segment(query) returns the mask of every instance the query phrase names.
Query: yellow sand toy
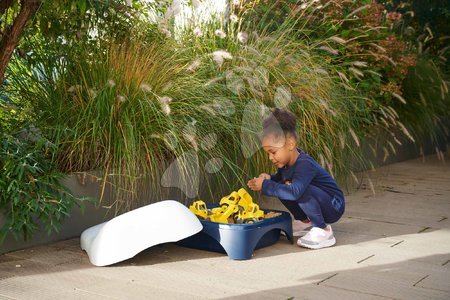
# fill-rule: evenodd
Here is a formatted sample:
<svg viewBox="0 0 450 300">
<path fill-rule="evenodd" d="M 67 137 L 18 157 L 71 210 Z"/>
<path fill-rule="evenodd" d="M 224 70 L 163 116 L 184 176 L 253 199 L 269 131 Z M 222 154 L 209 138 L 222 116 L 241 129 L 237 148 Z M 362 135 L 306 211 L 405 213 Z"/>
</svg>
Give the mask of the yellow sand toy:
<svg viewBox="0 0 450 300">
<path fill-rule="evenodd" d="M 239 196 L 238 192 L 233 191 L 231 194 L 222 198 L 219 203 L 222 208 L 222 206 L 237 205 L 240 199 L 240 194 Z"/>
<path fill-rule="evenodd" d="M 245 211 L 249 211 L 252 209 L 253 201 L 253 200 L 250 194 L 243 188 L 242 188 L 240 189 L 239 189 L 237 193 L 238 193 L 240 200 L 239 198 L 238 205 L 241 206 Z M 259 207 L 258 208 L 259 210 Z"/>
<path fill-rule="evenodd" d="M 254 203 L 250 203 L 249 208 L 249 209 L 238 213 L 235 218 L 235 222 L 239 224 L 241 223 L 248 224 L 254 223 L 263 220 L 265 215 L 263 211 L 259 209 L 258 205 Z"/>
<path fill-rule="evenodd" d="M 200 200 L 196 201 L 188 208 L 194 213 L 194 214 L 203 219 L 208 219 L 208 216 L 211 214 L 210 211 L 208 211 L 207 207 L 204 201 Z"/>
<path fill-rule="evenodd" d="M 194 202 L 189 208 L 194 214 L 203 219 L 208 219 L 213 222 L 228 223 L 253 223 L 264 219 L 264 212 L 260 210 L 258 205 L 254 203 L 250 194 L 243 188 L 242 188 L 237 191 L 235 191 L 221 199 L 219 203 L 220 206 L 212 209 L 213 210 L 207 209 L 205 202 L 200 200 Z"/>
<path fill-rule="evenodd" d="M 216 211 L 216 213 L 215 213 L 210 216 L 210 220 L 213 222 L 226 223 L 233 223 L 234 216 L 239 210 L 238 206 L 233 204 L 222 208 L 221 210 Z"/>
</svg>

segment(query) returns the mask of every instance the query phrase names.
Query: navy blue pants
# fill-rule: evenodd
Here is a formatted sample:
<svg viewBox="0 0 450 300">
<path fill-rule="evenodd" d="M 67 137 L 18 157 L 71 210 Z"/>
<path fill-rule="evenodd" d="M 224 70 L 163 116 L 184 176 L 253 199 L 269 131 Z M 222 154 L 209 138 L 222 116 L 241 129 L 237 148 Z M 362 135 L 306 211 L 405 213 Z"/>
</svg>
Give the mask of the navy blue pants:
<svg viewBox="0 0 450 300">
<path fill-rule="evenodd" d="M 337 196 L 333 197 L 321 189 L 313 185 L 309 185 L 308 187 L 300 198 L 294 201 L 280 199 L 283 204 L 293 215 L 296 220 L 304 220 L 309 219 L 314 227 L 325 228 L 327 224 L 336 223 L 342 216 L 345 209 L 345 202 L 343 197 Z"/>
</svg>

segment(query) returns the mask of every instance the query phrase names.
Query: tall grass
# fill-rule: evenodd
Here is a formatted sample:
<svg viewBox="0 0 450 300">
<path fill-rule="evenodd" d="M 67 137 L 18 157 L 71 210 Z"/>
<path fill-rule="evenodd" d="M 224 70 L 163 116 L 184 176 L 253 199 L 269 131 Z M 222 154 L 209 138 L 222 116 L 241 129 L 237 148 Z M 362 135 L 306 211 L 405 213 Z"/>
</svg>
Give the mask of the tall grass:
<svg viewBox="0 0 450 300">
<path fill-rule="evenodd" d="M 61 170 L 68 172 L 100 171 L 103 191 L 111 183 L 116 186 L 115 198 L 112 203 L 100 203 L 104 205 L 116 207 L 116 211 L 127 210 L 151 200 L 138 198 L 137 189 L 142 180 L 150 179 L 150 189 L 157 193 L 161 190 L 159 184 L 168 162 L 181 157 L 187 151 L 194 149 L 202 162 L 214 157 L 223 157 L 222 164 L 236 168 L 235 161 L 228 159 L 238 138 L 233 134 L 238 126 L 212 114 L 206 114 L 205 107 L 214 104 L 210 89 L 194 78 L 189 76 L 177 60 L 171 43 L 150 45 L 134 40 L 124 44 L 113 43 L 106 49 L 97 50 L 87 47 L 81 54 L 58 63 L 47 68 L 44 61 L 39 72 L 45 79 L 40 80 L 32 76 L 18 75 L 24 69 L 18 64 L 14 85 L 18 91 L 28 91 L 27 94 L 17 92 L 16 97 L 34 99 L 37 123 L 45 133 L 51 135 L 60 148 L 56 159 Z M 185 184 L 198 183 L 193 167 L 179 159 L 181 171 L 180 177 L 189 179 Z M 209 148 L 207 137 L 211 133 L 216 133 L 217 147 Z M 209 151 L 200 151 L 203 147 Z"/>
<path fill-rule="evenodd" d="M 300 146 L 310 153 L 334 175 L 345 177 L 352 168 L 353 162 L 357 165 L 370 165 L 370 162 L 364 160 L 359 148 L 360 139 L 366 136 L 374 126 L 386 126 L 377 120 L 382 116 L 383 104 L 368 97 L 357 88 L 351 87 L 347 78 L 354 78 L 350 75 L 342 77 L 343 69 L 350 67 L 345 63 L 337 64 L 316 49 L 325 44 L 313 43 L 308 39 L 299 39 L 299 36 L 306 37 L 310 33 L 306 30 L 302 31 L 308 18 L 312 18 L 308 11 L 295 15 L 288 15 L 282 23 L 272 28 L 272 22 L 263 19 L 255 24 L 243 17 L 250 11 L 245 9 L 237 9 L 240 14 L 237 21 L 230 20 L 226 38 L 220 39 L 213 33 L 218 24 L 203 24 L 201 37 L 193 37 L 194 27 L 186 29 L 182 50 L 191 61 L 196 61 L 218 48 L 225 49 L 233 55 L 233 60 L 222 65 L 218 73 L 214 69 L 209 77 L 222 78 L 222 83 L 230 81 L 239 87 L 239 98 L 246 102 L 255 100 L 269 107 L 276 106 L 277 89 L 286 88 L 290 93 L 292 98 L 286 107 L 296 113 L 299 119 Z M 263 90 L 255 89 L 250 78 L 258 77 L 260 70 L 268 73 L 269 83 Z M 395 127 L 398 118 L 393 108 L 384 108 L 388 115 L 386 128 Z M 249 38 L 247 43 L 243 45 L 239 41 L 239 33 L 246 33 Z M 261 169 L 261 164 L 255 167 Z M 204 72 L 199 76 L 204 76 Z"/>
<path fill-rule="evenodd" d="M 373 148 L 374 154 L 381 150 L 384 161 L 391 155 L 396 153 L 396 148 L 401 145 L 400 140 L 406 138 L 413 142 L 422 139 L 424 133 L 432 134 L 437 129 L 443 131 L 443 121 L 449 116 L 441 108 L 446 106 L 448 94 L 438 70 L 435 68 L 434 75 L 437 82 L 424 85 L 420 78 L 428 78 L 430 72 L 421 67 L 415 67 L 416 61 L 420 56 L 413 44 L 395 34 L 393 29 L 407 17 L 407 13 L 398 21 L 398 16 L 387 11 L 379 2 L 370 0 L 364 1 L 315 1 L 311 0 L 289 5 L 282 1 L 276 1 L 262 5 L 255 1 L 249 1 L 255 10 L 247 9 L 248 21 L 262 20 L 254 23 L 259 28 L 275 31 L 280 27 L 288 27 L 294 30 L 298 39 L 305 41 L 310 47 L 311 52 L 320 54 L 321 58 L 330 62 L 329 74 L 337 80 L 341 80 L 345 88 L 360 96 L 362 101 L 358 105 L 361 110 L 365 110 L 364 117 L 355 129 L 357 136 L 373 138 L 380 149 Z M 419 94 L 417 90 L 418 85 L 425 92 L 421 94 L 437 94 L 433 99 L 428 99 L 434 104 L 424 108 L 416 105 Z M 412 69 L 417 75 L 414 79 L 408 69 Z M 285 15 L 279 12 L 288 10 Z M 381 139 L 381 143 L 377 142 L 379 135 Z M 412 89 L 407 85 L 416 85 Z M 411 97 L 411 91 L 417 95 Z M 402 86 L 404 80 L 409 81 Z M 418 84 L 412 83 L 417 80 Z"/>
<path fill-rule="evenodd" d="M 405 126 L 409 128 L 413 135 L 418 137 L 418 140 L 430 140 L 436 145 L 442 144 L 441 139 L 444 139 L 450 135 L 448 126 L 449 126 L 448 120 L 450 119 L 450 94 L 448 93 L 449 83 L 436 66 L 430 59 L 422 58 L 417 63 L 415 67 L 410 69 L 406 78 L 403 84 L 404 96 L 407 102 L 406 106 L 399 110 L 400 117 L 404 122 Z M 439 150 L 444 152 L 444 149 Z M 417 145 L 422 147 L 424 145 Z"/>
<path fill-rule="evenodd" d="M 103 200 L 99 204 L 113 207 L 116 212 L 131 209 L 142 204 L 163 199 L 161 185 L 169 164 L 176 161 L 177 172 L 174 185 L 180 187 L 194 185 L 205 191 L 202 196 L 210 202 L 221 198 L 217 197 L 245 184 L 248 179 L 271 167 L 265 154 L 260 150 L 258 136 L 263 118 L 267 116 L 270 108 L 277 106 L 292 110 L 299 118 L 300 147 L 312 155 L 336 177 L 344 176 L 349 172 L 348 163 L 357 156 L 354 145 L 360 143 L 352 128 L 357 126 L 365 112 L 359 108 L 361 99 L 351 94 L 326 71 L 329 66 L 306 45 L 295 38 L 288 28 L 270 34 L 251 32 L 237 24 L 228 26 L 225 38 L 218 36 L 216 30 L 224 27 L 219 21 L 202 25 L 203 37 L 197 37 L 189 27 L 178 41 L 167 39 L 159 43 L 148 43 L 140 36 L 131 37 L 126 41 L 116 40 L 97 48 L 87 45 L 75 54 L 58 61 L 43 61 L 39 71 L 41 79 L 17 74 L 14 84 L 18 91 L 28 91 L 15 96 L 33 99 L 38 126 L 60 146 L 56 159 L 60 169 L 67 172 L 90 172 L 99 176 L 102 192 L 112 183 L 115 187 L 114 199 L 108 203 Z M 137 190 L 148 179 L 147 188 L 162 196 L 158 199 L 140 199 Z"/>
<path fill-rule="evenodd" d="M 160 185 L 178 187 L 186 192 L 185 200 L 200 196 L 209 202 L 217 200 L 224 194 L 245 184 L 248 179 L 272 168 L 267 157 L 260 148 L 258 136 L 262 128 L 262 121 L 273 107 L 287 108 L 298 116 L 299 147 L 311 155 L 338 179 L 346 178 L 355 163 L 366 164 L 360 149 L 361 138 L 368 134 L 377 125 L 387 127 L 399 124 L 397 111 L 390 106 L 373 100 L 358 91 L 356 82 L 352 87 L 341 73 L 343 65 L 335 64 L 317 49 L 325 45 L 299 39 L 298 16 L 293 16 L 276 29 L 247 23 L 242 19 L 243 14 L 226 22 L 221 18 L 185 27 L 178 33 L 177 38 L 154 39 L 131 32 L 126 39 L 106 40 L 96 44 L 88 43 L 75 52 L 59 60 L 43 59 L 38 68 L 39 78 L 33 75 L 26 64 L 18 60 L 13 61 L 11 91 L 15 98 L 34 103 L 36 124 L 58 145 L 56 160 L 60 169 L 66 172 L 87 172 L 98 177 L 102 193 L 112 184 L 116 188 L 110 203 L 101 198 L 98 204 L 113 208 L 116 213 L 165 198 L 167 191 Z M 139 189 L 153 192 L 156 198 L 142 198 Z M 155 25 L 143 22 L 142 32 L 151 32 Z"/>
</svg>

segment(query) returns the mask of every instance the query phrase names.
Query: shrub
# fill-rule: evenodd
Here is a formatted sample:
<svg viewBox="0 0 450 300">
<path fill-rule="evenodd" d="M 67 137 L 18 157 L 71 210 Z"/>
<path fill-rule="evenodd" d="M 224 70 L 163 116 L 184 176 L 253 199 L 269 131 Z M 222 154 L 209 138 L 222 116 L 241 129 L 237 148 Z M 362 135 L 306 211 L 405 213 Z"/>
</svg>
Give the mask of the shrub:
<svg viewBox="0 0 450 300">
<path fill-rule="evenodd" d="M 357 128 L 369 120 L 371 111 L 364 100 L 352 91 L 346 89 L 341 80 L 329 72 L 330 65 L 307 44 L 295 38 L 295 31 L 285 27 L 272 33 L 254 32 L 236 20 L 226 26 L 219 19 L 200 25 L 201 35 L 190 26 L 182 28 L 176 37 L 155 41 L 141 35 L 131 34 L 124 40 L 99 39 L 98 43 L 102 47 L 89 43 L 77 46 L 77 52 L 70 52 L 62 60 L 50 60 L 44 57 L 38 67 L 39 78 L 25 71 L 28 67 L 17 62 L 10 69 L 15 90 L 14 98 L 33 103 L 38 125 L 59 148 L 55 157 L 59 170 L 66 172 L 102 172 L 102 190 L 108 181 L 116 185 L 113 202 L 103 204 L 115 207 L 116 211 L 128 210 L 151 201 L 163 199 L 160 184 L 169 164 L 174 161 L 181 162 L 178 166 L 180 185 L 205 185 L 209 193 L 203 196 L 207 199 L 215 199 L 214 195 L 241 185 L 270 165 L 259 144 L 258 133 L 261 129 L 261 121 L 272 107 L 288 108 L 297 114 L 299 122 L 300 147 L 312 155 L 336 177 L 344 177 L 350 172 L 350 162 L 359 159 Z M 158 199 L 141 199 L 137 192 L 138 186 L 148 179 L 146 189 L 162 196 Z M 191 162 L 199 166 L 203 173 L 214 173 L 203 180 Z M 194 161 L 185 161 L 186 154 L 192 154 Z M 173 30 L 167 23 L 164 31 Z M 197 196 L 191 193 L 188 198 Z"/>
<path fill-rule="evenodd" d="M 76 200 L 69 190 L 62 185 L 61 181 L 64 177 L 62 173 L 56 170 L 51 162 L 51 157 L 56 149 L 54 144 L 39 135 L 38 131 L 34 129 L 21 132 L 17 137 L 3 134 L 0 138 L 0 210 L 6 218 L 0 230 L 0 244 L 7 234 L 11 234 L 17 239 L 21 237 L 25 240 L 30 239 L 39 225 L 43 224 L 48 234 L 54 231 L 58 231 L 64 218 L 67 217 Z"/>
<path fill-rule="evenodd" d="M 399 136 L 403 136 L 414 142 L 421 139 L 427 133 L 433 135 L 436 129 L 443 131 L 443 125 L 448 115 L 442 108 L 447 106 L 448 90 L 444 76 L 434 67 L 433 76 L 437 80 L 435 84 L 423 85 L 420 78 L 428 78 L 430 71 L 425 70 L 423 66 L 415 67 L 417 59 L 424 59 L 421 55 L 431 47 L 430 42 L 437 43 L 446 37 L 435 38 L 426 25 L 418 38 L 418 48 L 412 40 L 415 31 L 410 25 L 417 21 L 409 3 L 417 1 L 377 1 L 373 0 L 353 1 L 342 0 L 326 1 L 269 1 L 256 0 L 249 3 L 259 8 L 248 14 L 248 21 L 267 28 L 290 27 L 297 32 L 297 38 L 306 41 L 313 51 L 317 51 L 332 66 L 328 71 L 342 81 L 345 86 L 359 94 L 367 104 L 361 106 L 368 110 L 366 122 L 359 123 L 358 136 L 375 136 L 382 132 L 387 138 L 387 145 L 380 145 L 384 151 L 384 159 L 396 152 L 395 148 L 401 144 Z M 418 86 L 422 89 L 422 98 L 434 95 L 438 96 L 425 100 L 434 103 L 422 109 L 418 103 L 422 103 L 419 98 Z M 436 56 L 445 53 L 446 49 L 441 49 Z M 405 88 L 413 86 L 412 93 Z M 412 72 L 418 76 L 411 76 Z M 441 16 L 445 13 L 442 9 Z M 262 22 L 254 22 L 255 19 Z"/>
</svg>

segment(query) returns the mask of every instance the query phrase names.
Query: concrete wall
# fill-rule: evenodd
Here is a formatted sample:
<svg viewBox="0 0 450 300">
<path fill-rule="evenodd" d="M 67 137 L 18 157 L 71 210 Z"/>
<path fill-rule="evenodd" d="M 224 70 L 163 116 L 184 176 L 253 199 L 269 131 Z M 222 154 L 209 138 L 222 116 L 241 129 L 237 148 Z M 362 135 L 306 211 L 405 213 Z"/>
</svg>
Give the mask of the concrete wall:
<svg viewBox="0 0 450 300">
<path fill-rule="evenodd" d="M 382 134 L 378 134 L 376 142 L 374 139 L 367 139 L 362 142 L 363 152 L 366 158 L 372 162 L 376 166 L 381 166 L 416 158 L 422 155 L 427 155 L 436 154 L 436 148 L 444 152 L 448 151 L 450 143 L 450 136 L 448 140 L 443 137 L 439 137 L 437 143 L 433 142 L 430 137 L 426 137 L 421 140 L 419 140 L 414 143 L 406 137 L 400 134 L 397 134 L 402 145 L 394 144 L 397 153 L 393 155 L 389 155 L 385 161 L 383 161 L 384 155 L 383 146 L 388 148 L 386 135 Z M 376 149 L 375 154 L 371 146 Z M 423 152 L 421 154 L 421 147 Z"/>
</svg>

